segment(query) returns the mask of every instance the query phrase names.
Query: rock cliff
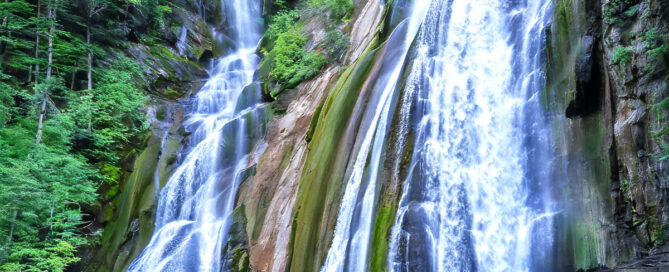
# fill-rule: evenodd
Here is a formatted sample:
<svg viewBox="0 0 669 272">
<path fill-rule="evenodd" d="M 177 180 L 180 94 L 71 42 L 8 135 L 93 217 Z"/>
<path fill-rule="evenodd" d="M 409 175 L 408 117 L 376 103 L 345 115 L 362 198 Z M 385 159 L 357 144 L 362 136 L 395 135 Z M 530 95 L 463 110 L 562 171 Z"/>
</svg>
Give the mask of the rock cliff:
<svg viewBox="0 0 669 272">
<path fill-rule="evenodd" d="M 551 112 L 555 142 L 555 157 L 556 175 L 566 177 L 566 184 L 555 184 L 556 198 L 561 200 L 562 213 L 558 217 L 556 241 L 560 244 L 559 259 L 565 270 L 588 269 L 603 266 L 614 268 L 642 257 L 667 251 L 664 246 L 667 233 L 667 185 L 669 170 L 666 160 L 667 126 L 666 116 L 669 78 L 666 67 L 669 6 L 668 1 L 642 0 L 578 1 L 560 0 L 554 2 L 554 17 L 547 43 L 547 85 L 543 102 Z"/>
</svg>

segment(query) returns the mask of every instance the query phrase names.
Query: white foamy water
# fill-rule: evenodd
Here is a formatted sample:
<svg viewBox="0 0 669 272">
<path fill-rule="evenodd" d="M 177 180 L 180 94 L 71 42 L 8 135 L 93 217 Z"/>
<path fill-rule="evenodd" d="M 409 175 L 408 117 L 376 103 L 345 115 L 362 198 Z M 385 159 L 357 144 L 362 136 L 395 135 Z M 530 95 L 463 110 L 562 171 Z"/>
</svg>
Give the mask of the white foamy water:
<svg viewBox="0 0 669 272">
<path fill-rule="evenodd" d="M 260 104 L 259 94 L 251 94 L 255 89 L 245 87 L 251 83 L 254 71 L 259 62 L 255 49 L 261 36 L 261 27 L 257 21 L 260 16 L 260 4 L 253 0 L 227 0 L 222 2 L 227 21 L 234 29 L 233 33 L 227 33 L 236 41 L 232 53 L 216 61 L 210 78 L 201 90 L 194 95 L 192 108 L 184 125 L 187 131 L 191 132 L 183 160 L 160 191 L 154 233 L 147 247 L 131 264 L 127 271 L 221 271 L 225 266 L 222 262 L 222 249 L 228 239 L 228 232 L 238 186 L 242 182 L 240 173 L 247 165 L 251 147 L 263 132 L 264 105 Z M 248 100 L 255 97 L 255 101 Z"/>
<path fill-rule="evenodd" d="M 540 57 L 542 32 L 549 15 L 549 1 L 531 1 L 520 3 L 496 0 L 433 0 L 416 48 L 417 55 L 407 88 L 416 92 L 417 115 L 416 144 L 392 234 L 388 264 L 390 271 L 532 271 L 532 250 L 550 252 L 552 239 L 533 240 L 537 232 L 550 237 L 550 217 L 545 205 L 536 205 L 544 199 L 530 196 L 538 177 L 546 178 L 545 173 L 533 173 L 537 169 L 546 169 L 550 161 L 540 162 L 527 160 L 537 155 L 527 150 L 549 146 L 529 146 L 527 137 L 543 137 L 547 124 L 529 115 L 543 115 L 538 99 L 532 97 L 541 90 L 543 80 Z M 529 166 L 536 163 L 545 164 L 540 167 Z M 530 126 L 540 132 L 529 132 Z"/>
</svg>

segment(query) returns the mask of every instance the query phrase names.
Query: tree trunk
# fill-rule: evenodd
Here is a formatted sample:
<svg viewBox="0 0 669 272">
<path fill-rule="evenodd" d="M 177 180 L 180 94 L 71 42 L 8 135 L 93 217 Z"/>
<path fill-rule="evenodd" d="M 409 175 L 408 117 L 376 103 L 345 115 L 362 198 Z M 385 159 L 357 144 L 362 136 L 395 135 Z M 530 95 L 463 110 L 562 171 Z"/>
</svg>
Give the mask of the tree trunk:
<svg viewBox="0 0 669 272">
<path fill-rule="evenodd" d="M 36 137 L 36 144 L 40 143 L 42 138 L 43 124 L 44 118 L 46 111 L 47 96 L 46 94 L 47 90 L 45 88 L 44 92 L 43 99 L 41 107 L 39 120 L 38 123 L 38 129 Z"/>
<path fill-rule="evenodd" d="M 37 87 L 39 75 L 39 66 L 40 68 L 39 61 L 39 46 L 40 42 L 39 35 L 39 28 L 37 28 L 35 34 L 35 59 L 37 62 L 35 68 L 35 88 Z M 37 20 L 39 23 L 39 19 L 41 14 L 41 0 L 38 0 L 37 5 Z"/>
<path fill-rule="evenodd" d="M 77 62 L 73 71 L 71 80 L 70 89 L 73 90 L 74 90 L 75 84 L 76 74 L 78 70 L 79 66 L 79 62 Z"/>
<path fill-rule="evenodd" d="M 1 54 L 0 55 L 0 68 L 1 70 L 4 65 L 4 61 L 6 54 L 7 45 L 7 41 L 3 41 L 0 45 L 0 50 Z M 11 33 L 10 35 L 8 27 L 9 19 L 9 15 L 8 14 L 4 16 L 2 24 L 3 28 L 3 36 L 5 36 L 10 37 Z M 4 0 L 5 4 L 7 4 L 9 0 Z"/>
<path fill-rule="evenodd" d="M 52 70 L 53 56 L 53 37 L 55 30 L 55 25 L 56 13 L 58 4 L 57 0 L 52 6 L 52 0 L 50 0 L 48 10 L 48 16 L 50 23 L 48 38 L 48 50 L 47 71 L 45 80 L 46 84 L 43 93 L 43 101 L 40 114 L 36 139 L 36 143 L 40 143 L 42 138 L 43 124 L 44 119 L 46 112 L 46 107 L 48 96 L 50 82 Z"/>
<path fill-rule="evenodd" d="M 87 37 L 88 50 L 87 57 L 87 66 L 88 64 L 87 76 L 88 84 L 86 89 L 90 91 L 92 88 L 92 56 L 91 43 L 90 18 L 87 24 L 87 33 L 86 31 Z"/>
<path fill-rule="evenodd" d="M 8 244 L 10 244 L 11 243 L 13 239 L 13 235 L 15 227 L 15 222 L 17 217 L 18 211 L 15 210 L 13 214 L 13 216 L 10 225 L 10 230 L 8 238 Z"/>
<path fill-rule="evenodd" d="M 87 37 L 88 51 L 87 66 L 88 64 L 87 77 L 88 81 L 87 90 L 89 91 L 88 95 L 91 95 L 90 91 L 92 90 L 92 57 L 91 42 L 90 21 L 90 17 L 87 24 Z M 88 119 L 87 130 L 91 132 L 92 124 L 92 114 L 91 112 Z"/>
<path fill-rule="evenodd" d="M 53 199 L 52 199 L 51 203 L 50 216 L 48 221 L 49 229 L 50 233 L 52 231 L 53 223 L 53 219 L 55 208 L 55 203 Z"/>
<path fill-rule="evenodd" d="M 86 31 L 87 37 L 88 50 L 87 55 L 87 64 L 88 68 L 87 73 L 87 84 L 88 95 L 91 95 L 92 85 L 92 59 L 91 36 L 91 21 L 93 14 L 89 11 L 87 22 L 87 33 Z M 87 131 L 92 131 L 92 113 L 90 113 L 88 117 Z"/>
</svg>

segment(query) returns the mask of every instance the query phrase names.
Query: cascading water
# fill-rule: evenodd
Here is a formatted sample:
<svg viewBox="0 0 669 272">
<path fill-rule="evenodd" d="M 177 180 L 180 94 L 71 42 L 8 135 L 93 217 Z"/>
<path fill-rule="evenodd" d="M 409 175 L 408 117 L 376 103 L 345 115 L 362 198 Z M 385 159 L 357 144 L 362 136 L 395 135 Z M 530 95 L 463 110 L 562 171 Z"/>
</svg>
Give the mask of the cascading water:
<svg viewBox="0 0 669 272">
<path fill-rule="evenodd" d="M 548 262 L 552 245 L 550 203 L 544 193 L 550 174 L 550 159 L 546 159 L 550 146 L 550 133 L 539 98 L 543 80 L 541 61 L 544 28 L 550 13 L 550 1 L 452 0 L 433 0 L 416 45 L 416 56 L 405 92 L 415 98 L 405 100 L 414 105 L 401 105 L 401 109 L 414 108 L 413 127 L 415 138 L 414 149 L 392 233 L 388 264 L 390 271 L 547 271 L 537 263 Z"/>
<path fill-rule="evenodd" d="M 361 128 L 356 140 L 359 151 L 354 155 L 347 171 L 348 181 L 341 205 L 331 247 L 324 265 L 321 271 L 363 271 L 367 269 L 374 213 L 378 190 L 377 185 L 377 180 L 382 161 L 382 155 L 386 138 L 392 118 L 393 102 L 397 96 L 397 84 L 405 64 L 405 60 L 410 47 L 417 34 L 428 7 L 426 1 L 415 1 L 411 7 L 411 16 L 399 24 L 390 36 L 385 47 L 381 69 L 377 80 L 372 91 L 369 106 L 364 113 Z"/>
<path fill-rule="evenodd" d="M 182 27 L 177 41 L 175 46 L 179 54 L 179 55 L 183 55 L 186 51 L 185 51 L 189 46 L 186 39 L 187 39 L 188 34 L 189 30 L 186 26 L 187 25 L 182 25 Z"/>
<path fill-rule="evenodd" d="M 247 165 L 249 152 L 264 132 L 265 108 L 260 102 L 259 89 L 251 85 L 253 73 L 259 61 L 255 50 L 261 36 L 260 26 L 256 19 L 260 17 L 260 4 L 253 0 L 225 0 L 222 4 L 228 23 L 236 33 L 227 33 L 235 42 L 233 53 L 220 59 L 210 73 L 212 76 L 195 96 L 188 120 L 184 124 L 187 131 L 191 132 L 187 145 L 182 152 L 185 157 L 160 193 L 153 236 L 144 251 L 129 266 L 128 271 L 219 271 L 225 267 L 221 262 L 221 250 L 227 241 L 227 234 L 238 186 L 242 182 L 240 173 Z"/>
</svg>

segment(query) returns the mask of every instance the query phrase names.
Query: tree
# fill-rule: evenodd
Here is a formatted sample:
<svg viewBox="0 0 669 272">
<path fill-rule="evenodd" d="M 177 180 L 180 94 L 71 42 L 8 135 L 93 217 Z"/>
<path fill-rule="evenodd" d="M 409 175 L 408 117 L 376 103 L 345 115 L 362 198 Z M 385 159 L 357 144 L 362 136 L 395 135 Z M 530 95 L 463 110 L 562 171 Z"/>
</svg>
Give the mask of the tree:
<svg viewBox="0 0 669 272">
<path fill-rule="evenodd" d="M 87 56 L 87 62 L 88 66 L 87 75 L 87 90 L 92 90 L 92 61 L 93 55 L 91 47 L 91 35 L 92 21 L 93 17 L 99 15 L 103 10 L 107 8 L 108 4 L 105 0 L 91 0 L 85 1 L 86 13 L 86 41 L 88 45 Z"/>
<path fill-rule="evenodd" d="M 101 182 L 119 179 L 120 173 L 118 161 L 129 148 L 142 148 L 141 139 L 147 130 L 143 109 L 146 98 L 147 80 L 136 59 L 128 57 L 127 48 L 143 42 L 150 47 L 167 45 L 169 37 L 163 32 L 174 23 L 170 16 L 163 16 L 171 11 L 168 0 L 81 0 L 73 1 L 51 0 L 0 0 L 0 271 L 63 271 L 80 259 L 75 256 L 79 247 L 89 244 L 86 213 L 91 210 Z M 87 66 L 84 84 L 83 65 Z"/>
<path fill-rule="evenodd" d="M 59 0 L 49 0 L 48 9 L 49 32 L 48 35 L 48 54 L 47 69 L 42 101 L 39 119 L 38 126 L 37 134 L 35 142 L 40 143 L 42 139 L 42 134 L 44 118 L 46 113 L 47 100 L 49 97 L 49 88 L 51 84 L 51 80 L 53 59 L 53 40 L 55 29 L 56 19 L 56 15 L 59 3 Z"/>
<path fill-rule="evenodd" d="M 26 13 L 31 9 L 31 5 L 24 0 L 15 0 L 13 1 L 5 0 L 0 3 L 0 16 L 2 19 L 0 22 L 0 46 L 0 69 L 5 70 L 5 67 L 24 69 L 24 67 L 29 61 L 23 50 L 27 49 L 30 45 L 22 40 L 21 36 L 30 23 L 28 19 L 22 17 L 21 15 Z M 15 59 L 12 61 L 8 61 L 10 57 Z"/>
</svg>

